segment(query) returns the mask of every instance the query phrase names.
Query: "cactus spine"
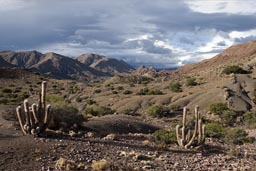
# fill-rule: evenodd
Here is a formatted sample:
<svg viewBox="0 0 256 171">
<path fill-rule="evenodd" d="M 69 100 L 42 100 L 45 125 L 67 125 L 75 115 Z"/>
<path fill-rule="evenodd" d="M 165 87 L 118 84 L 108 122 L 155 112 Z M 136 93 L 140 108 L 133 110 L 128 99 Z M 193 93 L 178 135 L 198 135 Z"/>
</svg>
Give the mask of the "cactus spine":
<svg viewBox="0 0 256 171">
<path fill-rule="evenodd" d="M 191 135 L 192 130 L 190 130 L 187 126 L 187 109 L 185 106 L 183 109 L 183 114 L 182 127 L 179 125 L 176 126 L 176 135 L 177 141 L 179 146 L 186 148 L 188 148 L 192 146 L 199 146 L 203 144 L 204 143 L 205 135 L 205 125 L 202 124 L 202 122 L 199 111 L 199 107 L 197 105 L 195 108 L 195 124 L 193 134 Z"/>
<path fill-rule="evenodd" d="M 44 131 L 47 128 L 50 121 L 51 115 L 51 105 L 46 105 L 46 99 L 45 101 L 46 93 L 46 88 L 47 82 L 43 80 L 42 85 L 41 93 L 39 93 L 39 100 L 38 105 L 34 103 L 29 108 L 29 104 L 28 99 L 24 100 L 24 112 L 21 111 L 22 107 L 20 106 L 17 107 L 16 110 L 17 115 L 20 126 L 22 131 L 25 135 L 27 134 L 38 135 Z"/>
</svg>

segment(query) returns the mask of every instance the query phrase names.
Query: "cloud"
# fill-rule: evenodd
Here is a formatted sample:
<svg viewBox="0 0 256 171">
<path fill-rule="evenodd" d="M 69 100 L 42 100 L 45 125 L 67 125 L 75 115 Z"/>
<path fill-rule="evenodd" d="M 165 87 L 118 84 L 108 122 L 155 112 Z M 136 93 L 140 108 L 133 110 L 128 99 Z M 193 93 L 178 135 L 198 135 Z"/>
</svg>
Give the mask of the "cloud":
<svg viewBox="0 0 256 171">
<path fill-rule="evenodd" d="M 98 0 L 77 0 L 73 1 L 67 0 L 0 0 L 0 20 L 1 24 L 0 33 L 0 49 L 5 50 L 29 50 L 33 49 L 40 50 L 44 52 L 53 51 L 70 56 L 75 56 L 84 53 L 98 53 L 111 57 L 121 59 L 136 65 L 145 63 L 149 65 L 170 67 L 198 61 L 207 58 L 217 53 L 234 44 L 241 43 L 250 40 L 255 40 L 256 34 L 256 16 L 255 12 L 256 6 L 252 1 L 245 1 L 249 3 L 242 3 L 238 1 L 178 1 L 160 0 L 156 2 L 144 0 L 110 0 L 106 1 Z"/>
<path fill-rule="evenodd" d="M 207 13 L 209 14 L 214 13 L 222 13 L 237 14 L 248 15 L 255 14 L 256 12 L 255 5 L 255 1 L 253 0 L 247 0 L 242 3 L 240 3 L 242 2 L 237 0 L 229 1 L 208 1 L 194 0 L 190 0 L 186 2 L 191 10 L 196 11 L 194 12 Z"/>
</svg>

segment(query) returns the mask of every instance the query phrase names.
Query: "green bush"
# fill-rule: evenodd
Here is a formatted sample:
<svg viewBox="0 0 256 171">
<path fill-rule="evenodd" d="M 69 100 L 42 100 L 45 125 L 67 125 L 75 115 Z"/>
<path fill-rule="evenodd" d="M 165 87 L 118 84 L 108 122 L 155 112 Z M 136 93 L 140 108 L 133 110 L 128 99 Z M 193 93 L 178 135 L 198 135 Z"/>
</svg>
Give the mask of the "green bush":
<svg viewBox="0 0 256 171">
<path fill-rule="evenodd" d="M 86 104 L 91 105 L 92 105 L 96 103 L 97 102 L 91 99 L 87 99 L 86 102 Z"/>
<path fill-rule="evenodd" d="M 174 82 L 170 83 L 169 87 L 170 86 L 171 91 L 176 92 L 182 92 L 181 84 L 178 82 Z"/>
<path fill-rule="evenodd" d="M 144 88 L 140 90 L 137 94 L 138 95 L 163 95 L 164 93 L 160 90 L 157 89 L 153 90 L 149 90 L 148 88 Z"/>
<path fill-rule="evenodd" d="M 2 104 L 6 105 L 8 103 L 8 99 L 6 98 L 1 98 L 0 100 L 0 104 Z"/>
<path fill-rule="evenodd" d="M 242 69 L 242 68 L 237 65 L 230 65 L 232 66 L 227 66 L 227 67 L 223 69 L 222 73 L 227 74 L 232 74 L 230 73 L 237 74 L 245 74 L 248 72 Z"/>
<path fill-rule="evenodd" d="M 46 101 L 53 104 L 58 104 L 56 103 L 60 104 L 64 104 L 66 102 L 64 98 L 64 97 L 56 95 L 50 94 L 46 96 Z"/>
<path fill-rule="evenodd" d="M 23 100 L 28 98 L 29 96 L 29 94 L 25 92 L 18 94 L 18 99 Z"/>
<path fill-rule="evenodd" d="M 99 89 L 97 89 L 93 92 L 96 93 L 101 93 L 101 90 Z"/>
<path fill-rule="evenodd" d="M 206 137 L 208 137 L 222 139 L 223 139 L 226 133 L 226 129 L 220 124 L 216 123 L 209 123 L 207 124 L 206 125 L 205 131 Z"/>
<path fill-rule="evenodd" d="M 82 102 L 82 98 L 78 97 L 74 100 L 76 100 L 76 102 Z"/>
<path fill-rule="evenodd" d="M 181 106 L 177 104 L 174 104 L 170 106 L 170 109 L 175 112 L 175 111 L 179 111 L 183 109 L 182 108 Z"/>
<path fill-rule="evenodd" d="M 124 87 L 123 86 L 119 86 L 118 85 L 117 90 L 124 90 Z"/>
<path fill-rule="evenodd" d="M 118 92 L 116 91 L 112 91 L 112 94 L 118 94 Z"/>
<path fill-rule="evenodd" d="M 149 115 L 152 117 L 158 117 L 159 118 L 164 116 L 166 112 L 166 111 L 163 106 L 159 106 L 154 105 L 150 106 L 149 106 L 147 110 Z"/>
<path fill-rule="evenodd" d="M 167 145 L 168 144 L 173 144 L 177 143 L 175 130 L 173 129 L 169 129 L 171 130 L 158 130 L 153 134 L 154 140 L 157 144 Z"/>
<path fill-rule="evenodd" d="M 70 105 L 66 105 L 67 104 L 63 105 L 57 105 L 53 107 L 53 116 L 51 122 L 49 126 L 52 129 L 56 129 L 63 128 L 67 130 L 75 124 L 79 126 L 82 122 L 86 120 L 83 115 L 79 115 L 78 113 L 78 109 Z"/>
<path fill-rule="evenodd" d="M 249 137 L 248 136 L 248 135 L 245 130 L 244 130 L 240 128 L 232 128 L 234 129 L 229 129 L 228 132 L 227 130 L 224 138 L 224 142 L 227 144 L 231 144 L 240 145 L 246 143 L 251 143 L 255 141 L 255 138 Z"/>
<path fill-rule="evenodd" d="M 113 114 L 115 111 L 108 107 L 102 106 L 92 106 L 94 107 L 87 108 L 85 111 L 85 115 L 89 115 L 89 114 L 93 116 L 103 116 L 109 114 Z"/>
<path fill-rule="evenodd" d="M 3 90 L 2 88 L 2 93 L 12 93 L 13 90 L 8 88 L 4 88 Z"/>
<path fill-rule="evenodd" d="M 132 91 L 128 90 L 126 90 L 122 93 L 127 95 L 128 94 L 132 94 Z"/>
<path fill-rule="evenodd" d="M 256 126 L 256 112 L 246 112 L 243 116 L 244 124 L 249 127 L 255 128 Z"/>
<path fill-rule="evenodd" d="M 215 104 L 210 104 L 209 109 L 211 112 L 219 115 L 221 114 L 226 110 L 228 110 L 228 108 L 226 104 L 224 103 L 213 103 Z"/>
<path fill-rule="evenodd" d="M 188 86 L 195 86 L 199 84 L 196 82 L 196 78 L 192 77 L 187 77 L 186 80 L 185 85 Z"/>
<path fill-rule="evenodd" d="M 236 122 L 237 114 L 236 112 L 230 110 L 226 110 L 224 111 L 223 111 L 221 115 L 220 115 L 222 119 L 222 123 L 226 124 L 227 125 L 231 126 Z"/>
</svg>

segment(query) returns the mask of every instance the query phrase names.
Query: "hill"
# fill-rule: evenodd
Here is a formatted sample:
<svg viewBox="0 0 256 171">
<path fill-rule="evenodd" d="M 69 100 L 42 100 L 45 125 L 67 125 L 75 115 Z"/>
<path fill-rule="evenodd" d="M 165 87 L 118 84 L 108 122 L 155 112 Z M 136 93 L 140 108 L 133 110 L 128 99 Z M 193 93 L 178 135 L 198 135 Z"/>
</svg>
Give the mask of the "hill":
<svg viewBox="0 0 256 171">
<path fill-rule="evenodd" d="M 256 63 L 256 41 L 252 41 L 246 43 L 235 45 L 228 48 L 221 53 L 213 57 L 214 58 L 207 59 L 197 63 L 191 64 L 186 65 L 180 68 L 176 73 L 186 74 L 193 73 L 203 72 L 208 73 L 212 71 L 218 71 L 222 70 L 225 66 L 232 65 L 240 65 L 247 68 L 248 67 L 254 66 Z"/>
<path fill-rule="evenodd" d="M 87 66 L 89 66 L 101 72 L 102 72 L 113 75 L 120 73 L 130 73 L 134 68 L 129 65 L 123 61 L 121 60 L 122 61 L 115 59 L 107 58 L 107 57 L 95 54 L 84 54 L 82 55 L 75 58 L 75 59 L 84 64 Z"/>
<path fill-rule="evenodd" d="M 78 58 L 80 60 L 76 60 L 72 58 L 51 52 L 51 53 L 42 54 L 42 53 L 35 51 L 14 52 L 10 51 L 0 52 L 0 67 L 12 67 L 16 66 L 20 68 L 23 68 L 38 72 L 42 74 L 48 75 L 60 79 L 70 79 L 85 80 L 87 81 L 93 79 L 99 79 L 103 77 L 114 75 L 116 73 L 126 73 L 133 69 L 129 65 L 122 61 L 119 61 L 115 59 L 111 59 L 98 55 L 93 54 L 88 56 L 88 58 L 85 58 L 86 55 L 83 55 Z"/>
</svg>

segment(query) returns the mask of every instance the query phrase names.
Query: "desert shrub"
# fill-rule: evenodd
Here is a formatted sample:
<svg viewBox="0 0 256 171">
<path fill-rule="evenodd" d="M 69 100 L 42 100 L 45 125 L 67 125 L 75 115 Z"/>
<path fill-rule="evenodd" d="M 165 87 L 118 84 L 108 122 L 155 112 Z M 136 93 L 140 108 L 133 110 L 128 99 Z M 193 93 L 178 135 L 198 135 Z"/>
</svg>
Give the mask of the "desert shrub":
<svg viewBox="0 0 256 171">
<path fill-rule="evenodd" d="M 130 90 L 126 90 L 122 93 L 125 94 L 132 94 L 132 91 Z"/>
<path fill-rule="evenodd" d="M 58 85 L 55 84 L 53 85 L 52 86 L 53 89 L 57 89 Z"/>
<path fill-rule="evenodd" d="M 4 88 L 3 90 L 2 88 L 2 93 L 12 93 L 13 90 L 8 88 Z"/>
<path fill-rule="evenodd" d="M 149 106 L 147 110 L 148 110 L 148 114 L 152 117 L 163 117 L 165 113 L 165 110 L 163 106 L 159 106 L 153 105 L 151 106 Z"/>
<path fill-rule="evenodd" d="M 92 105 L 96 103 L 97 102 L 91 99 L 87 99 L 86 102 L 86 104 L 91 105 Z"/>
<path fill-rule="evenodd" d="M 232 126 L 236 121 L 237 113 L 231 110 L 227 110 L 223 111 L 221 115 L 220 115 L 222 119 L 222 123 L 226 124 L 227 125 Z"/>
<path fill-rule="evenodd" d="M 82 102 L 82 98 L 78 97 L 74 100 L 76 100 L 76 102 Z"/>
<path fill-rule="evenodd" d="M 170 82 L 170 87 L 171 91 L 176 92 L 182 92 L 181 84 L 178 82 L 172 82 L 171 84 Z"/>
<path fill-rule="evenodd" d="M 139 95 L 163 95 L 164 94 L 161 90 L 157 89 L 153 90 L 149 90 L 148 88 L 142 88 L 144 89 L 140 89 L 140 91 L 136 94 Z"/>
<path fill-rule="evenodd" d="M 0 100 L 0 104 L 8 104 L 8 99 L 6 98 L 1 98 Z"/>
<path fill-rule="evenodd" d="M 18 98 L 21 100 L 27 99 L 29 96 L 29 94 L 25 92 L 18 94 Z"/>
<path fill-rule="evenodd" d="M 256 124 L 256 112 L 246 112 L 243 116 L 244 123 L 246 126 L 255 128 Z"/>
<path fill-rule="evenodd" d="M 115 89 L 120 90 L 124 90 L 124 87 L 123 86 L 119 86 Z"/>
<path fill-rule="evenodd" d="M 78 109 L 73 106 L 69 105 L 55 105 L 53 108 L 53 116 L 51 122 L 49 126 L 49 128 L 53 129 L 57 129 L 61 128 L 68 129 L 74 125 L 75 124 L 79 126 L 85 119 L 83 115 L 78 114 Z"/>
<path fill-rule="evenodd" d="M 132 109 L 125 109 L 123 112 L 124 114 L 129 115 L 134 115 L 135 113 L 136 112 Z"/>
<path fill-rule="evenodd" d="M 87 108 L 85 111 L 85 115 L 89 115 L 89 114 L 93 116 L 103 116 L 109 114 L 113 114 L 115 111 L 108 107 L 102 106 L 92 106 L 94 107 Z"/>
<path fill-rule="evenodd" d="M 213 103 L 215 104 L 210 104 L 209 109 L 212 113 L 220 115 L 221 114 L 226 110 L 228 110 L 228 108 L 226 104 L 224 103 Z"/>
<path fill-rule="evenodd" d="M 52 104 L 63 104 L 67 102 L 64 98 L 64 97 L 56 95 L 50 94 L 46 96 L 46 101 Z"/>
<path fill-rule="evenodd" d="M 97 89 L 93 92 L 96 93 L 101 93 L 101 90 L 99 89 Z"/>
<path fill-rule="evenodd" d="M 8 98 L 7 104 L 9 105 L 13 105 L 18 103 L 18 99 L 16 98 Z"/>
<path fill-rule="evenodd" d="M 175 144 L 177 142 L 176 138 L 176 134 L 174 129 L 166 130 L 165 130 L 161 129 L 163 130 L 158 130 L 154 132 L 153 137 L 154 137 L 154 141 L 158 144 L 166 145 L 169 144 Z"/>
<path fill-rule="evenodd" d="M 116 91 L 112 91 L 112 94 L 118 94 L 118 92 Z"/>
<path fill-rule="evenodd" d="M 224 138 L 226 129 L 220 124 L 218 123 L 209 123 L 207 124 L 206 125 L 206 129 L 205 127 L 206 132 L 205 133 L 206 137 L 208 137 L 222 139 Z"/>
<path fill-rule="evenodd" d="M 248 135 L 245 130 L 244 130 L 240 128 L 232 128 L 234 129 L 229 129 L 228 132 L 227 130 L 224 138 L 224 142 L 227 144 L 231 144 L 240 145 L 246 143 L 251 143 L 255 141 L 255 138 L 249 137 L 248 136 Z"/>
<path fill-rule="evenodd" d="M 13 91 L 14 93 L 18 93 L 21 92 L 22 87 L 21 89 L 21 87 L 16 87 Z"/>
<path fill-rule="evenodd" d="M 228 66 L 223 69 L 222 73 L 227 74 L 232 74 L 230 73 L 237 74 L 246 74 L 247 72 L 237 65 L 231 65 L 229 66 Z"/>
<path fill-rule="evenodd" d="M 172 104 L 170 107 L 171 110 L 175 112 L 175 111 L 179 111 L 183 109 L 182 108 L 180 105 L 176 104 Z"/>
<path fill-rule="evenodd" d="M 195 86 L 199 84 L 196 82 L 196 78 L 192 77 L 187 77 L 185 83 L 186 86 Z"/>
</svg>

